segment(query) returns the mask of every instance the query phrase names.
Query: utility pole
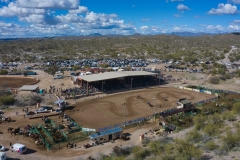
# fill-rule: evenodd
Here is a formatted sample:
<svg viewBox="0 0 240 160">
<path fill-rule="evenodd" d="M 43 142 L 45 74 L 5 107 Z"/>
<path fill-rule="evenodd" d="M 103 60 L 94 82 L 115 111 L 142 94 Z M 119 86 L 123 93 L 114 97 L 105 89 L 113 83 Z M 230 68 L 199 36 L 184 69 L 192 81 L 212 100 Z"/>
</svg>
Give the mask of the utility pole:
<svg viewBox="0 0 240 160">
<path fill-rule="evenodd" d="M 156 113 L 156 100 L 155 102 L 156 98 L 152 98 L 154 101 L 154 116 Z"/>
<path fill-rule="evenodd" d="M 131 91 L 132 89 L 132 80 L 135 78 L 131 78 Z"/>
<path fill-rule="evenodd" d="M 121 104 L 124 106 L 124 126 L 126 123 L 126 103 Z"/>
<path fill-rule="evenodd" d="M 105 84 L 105 82 L 102 82 L 102 94 L 103 92 L 103 84 Z"/>
</svg>

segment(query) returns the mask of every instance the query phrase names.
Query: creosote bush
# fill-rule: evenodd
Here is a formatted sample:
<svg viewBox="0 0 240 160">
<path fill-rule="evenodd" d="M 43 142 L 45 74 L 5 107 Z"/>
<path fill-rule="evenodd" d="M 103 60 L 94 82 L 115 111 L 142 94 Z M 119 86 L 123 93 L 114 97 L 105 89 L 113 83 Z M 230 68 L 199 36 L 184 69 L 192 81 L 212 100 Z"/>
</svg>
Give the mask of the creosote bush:
<svg viewBox="0 0 240 160">
<path fill-rule="evenodd" d="M 13 105 L 15 101 L 14 97 L 10 95 L 3 95 L 5 96 L 1 96 L 0 99 L 0 105 Z"/>
<path fill-rule="evenodd" d="M 204 146 L 205 149 L 213 151 L 211 150 L 214 150 L 218 148 L 218 145 L 212 140 L 210 141 L 208 141 Z"/>
</svg>

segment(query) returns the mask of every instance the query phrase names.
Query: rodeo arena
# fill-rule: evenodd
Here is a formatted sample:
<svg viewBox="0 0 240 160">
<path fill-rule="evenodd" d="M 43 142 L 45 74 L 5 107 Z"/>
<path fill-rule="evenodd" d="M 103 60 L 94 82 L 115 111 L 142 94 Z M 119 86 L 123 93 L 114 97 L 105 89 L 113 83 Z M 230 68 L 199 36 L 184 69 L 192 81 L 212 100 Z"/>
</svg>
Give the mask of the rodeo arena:
<svg viewBox="0 0 240 160">
<path fill-rule="evenodd" d="M 71 76 L 71 82 L 75 87 L 64 89 L 52 85 L 49 89 L 39 89 L 36 85 L 32 87 L 25 86 L 23 89 L 28 90 L 32 89 L 42 94 L 51 94 L 58 98 L 54 103 L 56 107 L 41 106 L 39 103 L 35 107 L 36 111 L 29 111 L 28 108 L 21 110 L 24 114 L 24 118 L 28 120 L 25 125 L 21 125 L 17 127 L 12 127 L 9 122 L 8 133 L 14 136 L 22 135 L 33 139 L 35 144 L 40 148 L 48 150 L 56 150 L 65 147 L 74 148 L 75 143 L 87 140 L 89 141 L 83 145 L 86 149 L 106 142 L 113 141 L 117 139 L 130 140 L 130 136 L 124 133 L 124 129 L 145 124 L 143 123 L 156 122 L 163 127 L 162 135 L 177 129 L 177 127 L 167 122 L 165 118 L 172 115 L 195 114 L 195 110 L 194 106 L 203 104 L 203 103 L 217 99 L 218 97 L 217 93 L 215 92 L 196 87 L 162 87 L 171 81 L 181 82 L 181 77 L 171 80 L 171 76 L 164 77 L 159 70 L 146 70 L 144 71 L 133 71 L 107 72 L 95 74 L 81 74 L 78 76 Z M 1 123 L 14 121 L 10 116 L 6 117 L 1 113 Z M 76 102 L 74 105 L 69 105 L 68 100 L 70 99 Z M 85 101 L 77 102 L 75 101 L 84 98 L 89 98 Z M 144 137 L 141 134 L 140 139 Z"/>
</svg>

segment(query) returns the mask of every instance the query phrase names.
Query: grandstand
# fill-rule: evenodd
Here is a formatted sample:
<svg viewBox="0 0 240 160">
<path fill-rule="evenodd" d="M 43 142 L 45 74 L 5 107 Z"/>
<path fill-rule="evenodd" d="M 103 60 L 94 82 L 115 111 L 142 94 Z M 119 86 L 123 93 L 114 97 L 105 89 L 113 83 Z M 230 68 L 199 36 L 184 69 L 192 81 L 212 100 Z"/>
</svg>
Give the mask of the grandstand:
<svg viewBox="0 0 240 160">
<path fill-rule="evenodd" d="M 78 86 L 82 87 L 87 89 L 87 94 L 89 94 L 89 90 L 92 87 L 96 88 L 100 91 L 105 92 L 116 90 L 118 90 L 137 87 L 142 87 L 158 85 L 159 83 L 159 78 L 158 78 L 160 74 L 158 73 L 149 72 L 145 71 L 123 71 L 119 72 L 107 72 L 96 74 L 81 76 L 77 77 L 77 82 Z"/>
</svg>

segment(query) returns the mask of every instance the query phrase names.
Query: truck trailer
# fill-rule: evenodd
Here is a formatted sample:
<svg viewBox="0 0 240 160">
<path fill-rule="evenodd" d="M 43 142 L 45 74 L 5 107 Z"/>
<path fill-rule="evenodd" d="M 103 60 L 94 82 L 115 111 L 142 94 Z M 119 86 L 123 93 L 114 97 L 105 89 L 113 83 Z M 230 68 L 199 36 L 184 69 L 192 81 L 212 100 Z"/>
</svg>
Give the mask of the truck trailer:
<svg viewBox="0 0 240 160">
<path fill-rule="evenodd" d="M 98 132 L 89 136 L 91 143 L 99 144 L 102 143 L 117 139 L 117 137 L 118 139 L 123 132 L 123 129 L 119 127 L 115 128 L 113 128 L 105 131 L 103 132 Z"/>
</svg>

